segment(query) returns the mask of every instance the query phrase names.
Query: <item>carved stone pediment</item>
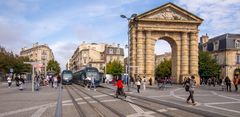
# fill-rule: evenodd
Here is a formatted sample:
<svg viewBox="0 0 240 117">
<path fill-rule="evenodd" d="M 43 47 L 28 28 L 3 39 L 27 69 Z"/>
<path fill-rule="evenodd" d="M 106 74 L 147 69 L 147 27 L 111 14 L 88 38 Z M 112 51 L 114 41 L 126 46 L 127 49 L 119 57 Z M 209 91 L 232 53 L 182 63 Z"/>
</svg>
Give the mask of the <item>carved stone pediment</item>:
<svg viewBox="0 0 240 117">
<path fill-rule="evenodd" d="M 169 20 L 194 20 L 191 18 L 187 17 L 187 16 L 177 12 L 170 8 L 166 8 L 162 10 L 157 13 L 154 14 L 147 17 L 146 18 L 154 19 Z"/>
<path fill-rule="evenodd" d="M 173 20 L 182 21 L 186 21 L 199 22 L 199 23 L 203 21 L 202 19 L 183 9 L 171 3 L 169 3 L 154 9 L 142 14 L 138 15 L 137 19 L 148 19 L 152 20 L 150 19 L 157 20 L 165 20 L 169 21 Z"/>
</svg>

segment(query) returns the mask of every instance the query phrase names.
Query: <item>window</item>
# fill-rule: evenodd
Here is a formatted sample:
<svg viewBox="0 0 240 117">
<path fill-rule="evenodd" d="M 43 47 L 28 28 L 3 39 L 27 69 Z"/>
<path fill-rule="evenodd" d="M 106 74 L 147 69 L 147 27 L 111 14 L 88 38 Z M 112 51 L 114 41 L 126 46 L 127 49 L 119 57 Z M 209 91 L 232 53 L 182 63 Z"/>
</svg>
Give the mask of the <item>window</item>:
<svg viewBox="0 0 240 117">
<path fill-rule="evenodd" d="M 215 41 L 214 44 L 214 49 L 215 51 L 219 49 L 219 41 Z"/>
<path fill-rule="evenodd" d="M 117 54 L 120 54 L 120 49 L 117 49 Z"/>
<path fill-rule="evenodd" d="M 235 48 L 240 48 L 240 40 L 235 40 Z"/>
<path fill-rule="evenodd" d="M 109 54 L 113 54 L 113 49 L 110 49 L 109 52 Z"/>
<path fill-rule="evenodd" d="M 237 64 L 240 64 L 240 54 L 237 54 L 236 61 Z"/>
</svg>

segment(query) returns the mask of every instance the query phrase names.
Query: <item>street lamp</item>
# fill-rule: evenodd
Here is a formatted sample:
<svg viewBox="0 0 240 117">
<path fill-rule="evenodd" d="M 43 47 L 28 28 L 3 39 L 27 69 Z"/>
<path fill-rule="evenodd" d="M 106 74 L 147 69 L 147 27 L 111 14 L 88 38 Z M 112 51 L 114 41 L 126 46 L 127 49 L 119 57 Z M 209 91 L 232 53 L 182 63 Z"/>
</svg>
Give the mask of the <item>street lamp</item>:
<svg viewBox="0 0 240 117">
<path fill-rule="evenodd" d="M 130 26 L 128 29 L 128 46 L 126 46 L 128 49 L 128 54 L 127 63 L 127 67 L 128 81 L 127 86 L 128 84 L 128 92 L 130 92 L 129 81 L 130 83 L 130 76 L 129 78 L 130 74 L 129 76 L 130 72 L 130 54 L 129 56 L 130 52 Z M 133 20 L 136 16 L 137 18 L 137 13 L 136 15 L 135 13 L 130 16 L 132 17 L 128 17 L 124 15 L 120 15 L 121 18 L 127 19 L 127 20 L 129 24 L 131 20 Z"/>
</svg>

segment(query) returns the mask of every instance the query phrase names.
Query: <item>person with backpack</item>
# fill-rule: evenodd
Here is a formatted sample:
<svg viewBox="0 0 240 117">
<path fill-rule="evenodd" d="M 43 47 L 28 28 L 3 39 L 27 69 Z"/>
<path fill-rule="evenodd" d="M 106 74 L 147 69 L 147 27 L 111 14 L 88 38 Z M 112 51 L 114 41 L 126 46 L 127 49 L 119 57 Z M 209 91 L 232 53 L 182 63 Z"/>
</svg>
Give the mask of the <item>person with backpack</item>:
<svg viewBox="0 0 240 117">
<path fill-rule="evenodd" d="M 186 101 L 188 104 L 189 102 L 190 98 L 191 100 L 193 105 L 197 105 L 196 104 L 194 100 L 194 88 L 196 83 L 195 78 L 194 76 L 191 76 L 191 79 L 189 79 L 186 81 L 185 90 L 189 92 L 189 95 Z"/>
</svg>

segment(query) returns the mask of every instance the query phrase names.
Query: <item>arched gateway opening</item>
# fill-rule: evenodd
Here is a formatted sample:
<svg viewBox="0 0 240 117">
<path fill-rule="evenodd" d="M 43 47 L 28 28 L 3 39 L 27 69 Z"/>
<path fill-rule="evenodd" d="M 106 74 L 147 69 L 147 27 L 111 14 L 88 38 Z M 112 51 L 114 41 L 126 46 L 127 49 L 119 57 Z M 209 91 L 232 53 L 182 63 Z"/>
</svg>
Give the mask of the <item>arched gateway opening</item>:
<svg viewBox="0 0 240 117">
<path fill-rule="evenodd" d="M 130 21 L 129 25 L 130 47 L 130 66 L 135 66 L 130 68 L 130 74 L 132 77 L 141 76 L 141 77 L 146 76 L 147 79 L 151 78 L 154 79 L 155 58 L 154 49 L 155 44 L 157 40 L 162 39 L 166 40 L 171 46 L 172 50 L 172 75 L 174 83 L 181 83 L 184 77 L 187 77 L 191 75 L 195 76 L 198 83 L 199 83 L 198 66 L 198 26 L 202 23 L 202 19 L 175 5 L 171 3 L 168 3 L 164 5 L 144 13 L 139 15 Z"/>
<path fill-rule="evenodd" d="M 165 78 L 163 77 L 168 77 L 175 78 L 176 74 L 175 74 L 177 69 L 176 62 L 177 61 L 176 58 L 176 48 L 177 46 L 174 40 L 169 37 L 163 36 L 165 37 L 162 37 L 156 38 L 155 43 L 155 53 L 154 51 L 155 57 L 155 62 L 154 66 L 155 65 L 154 69 L 155 71 L 156 69 L 156 67 L 160 64 L 162 63 L 160 62 L 164 62 L 164 59 L 170 61 L 171 63 L 171 70 L 169 75 L 160 75 L 160 77 L 157 73 L 156 75 L 156 71 L 153 73 L 155 73 L 155 81 L 157 76 L 158 78 L 163 79 Z M 156 43 L 161 42 L 165 45 L 159 45 Z M 157 51 L 158 51 L 160 50 L 163 52 L 159 52 L 162 54 L 157 53 Z M 166 50 L 166 49 L 170 49 L 171 50 Z M 169 46 L 171 47 L 168 47 Z"/>
</svg>

